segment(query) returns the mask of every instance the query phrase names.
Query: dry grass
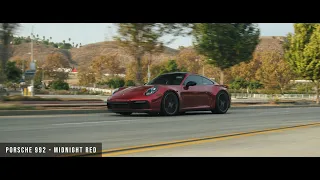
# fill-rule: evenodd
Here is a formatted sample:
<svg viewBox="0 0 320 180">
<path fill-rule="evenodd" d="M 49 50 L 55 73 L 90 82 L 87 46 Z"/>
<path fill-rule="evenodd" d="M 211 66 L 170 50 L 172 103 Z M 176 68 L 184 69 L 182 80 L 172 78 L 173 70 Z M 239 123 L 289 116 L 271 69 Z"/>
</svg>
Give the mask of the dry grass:
<svg viewBox="0 0 320 180">
<path fill-rule="evenodd" d="M 49 45 L 39 44 L 34 44 L 34 58 L 38 61 L 44 61 L 48 54 L 53 53 L 59 53 L 66 57 L 71 65 L 77 68 L 80 66 L 88 66 L 91 62 L 93 58 L 97 56 L 106 55 L 112 53 L 118 53 L 120 59 L 122 63 L 119 66 L 124 67 L 129 63 L 133 61 L 132 57 L 127 53 L 125 49 L 117 45 L 117 43 L 113 41 L 105 41 L 107 42 L 102 42 L 85 45 L 80 48 L 74 48 L 70 50 L 64 50 L 53 47 Z M 257 46 L 256 51 L 277 50 L 283 52 L 282 44 L 284 37 L 276 36 L 266 36 L 261 38 L 260 44 Z M 22 58 L 30 60 L 30 54 L 28 54 L 30 51 L 30 43 L 24 43 L 22 44 L 13 46 L 11 56 L 14 57 L 20 56 Z M 152 56 L 153 63 L 158 63 L 164 60 L 169 59 L 173 59 L 179 52 L 179 50 L 173 49 L 166 46 L 164 52 L 157 55 Z M 77 84 L 77 79 L 76 77 L 69 81 L 73 84 Z M 146 58 L 150 58 L 147 55 Z"/>
<path fill-rule="evenodd" d="M 277 51 L 283 53 L 283 42 L 285 38 L 286 37 L 278 36 L 263 36 L 260 38 L 260 42 L 256 48 L 256 52 L 267 51 Z"/>
<path fill-rule="evenodd" d="M 0 103 L 0 110 L 34 110 L 37 108 L 35 107 L 26 105 L 22 105 L 18 103 Z"/>
<path fill-rule="evenodd" d="M 95 43 L 82 46 L 81 48 L 74 48 L 70 50 L 66 50 L 55 48 L 49 45 L 39 44 L 34 44 L 34 57 L 38 62 L 45 60 L 48 54 L 53 53 L 59 53 L 67 58 L 71 66 L 78 67 L 83 65 L 84 66 L 89 65 L 93 58 L 97 56 L 106 55 L 112 53 L 118 53 L 123 63 L 120 65 L 124 67 L 127 63 L 131 62 L 132 58 L 123 48 L 118 46 L 116 42 L 112 41 L 106 42 Z M 18 45 L 14 45 L 12 49 L 11 56 L 12 58 L 18 56 L 24 59 L 30 60 L 30 54 L 28 54 L 30 51 L 30 43 L 25 43 Z M 165 58 L 170 58 L 177 54 L 178 50 L 173 49 L 166 46 L 164 52 L 154 56 L 155 61 L 161 60 Z"/>
<path fill-rule="evenodd" d="M 98 101 L 96 102 L 101 101 L 103 100 L 99 99 L 91 99 L 73 98 L 44 98 L 37 96 L 25 96 L 18 95 L 14 96 L 3 96 L 2 99 L 5 102 L 11 102 L 28 101 Z"/>
</svg>

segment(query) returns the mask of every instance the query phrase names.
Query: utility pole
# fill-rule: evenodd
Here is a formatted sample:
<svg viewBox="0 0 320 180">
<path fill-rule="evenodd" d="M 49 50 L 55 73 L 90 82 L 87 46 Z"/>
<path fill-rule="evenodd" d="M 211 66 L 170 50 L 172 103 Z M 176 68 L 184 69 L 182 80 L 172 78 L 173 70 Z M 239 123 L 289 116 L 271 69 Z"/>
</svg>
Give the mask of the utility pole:
<svg viewBox="0 0 320 180">
<path fill-rule="evenodd" d="M 32 38 L 33 34 L 33 26 L 32 24 L 31 37 L 31 64 L 34 65 L 34 61 L 33 46 L 33 36 Z M 34 96 L 34 79 L 35 73 L 31 80 L 31 89 L 32 87 L 31 92 L 32 96 Z M 35 68 L 36 70 L 36 67 Z"/>
<path fill-rule="evenodd" d="M 203 68 L 202 72 L 203 71 L 202 73 L 204 77 L 205 75 L 205 71 L 204 73 L 205 65 L 205 60 L 202 61 Z"/>
<path fill-rule="evenodd" d="M 42 64 L 42 87 L 43 91 L 45 88 L 44 75 L 44 69 Z"/>
<path fill-rule="evenodd" d="M 22 63 L 22 80 L 25 81 L 25 61 L 23 58 Z"/>
<path fill-rule="evenodd" d="M 152 55 L 150 51 L 150 58 L 148 62 L 148 82 L 150 82 L 150 75 L 151 77 L 150 70 L 150 66 Z"/>
</svg>

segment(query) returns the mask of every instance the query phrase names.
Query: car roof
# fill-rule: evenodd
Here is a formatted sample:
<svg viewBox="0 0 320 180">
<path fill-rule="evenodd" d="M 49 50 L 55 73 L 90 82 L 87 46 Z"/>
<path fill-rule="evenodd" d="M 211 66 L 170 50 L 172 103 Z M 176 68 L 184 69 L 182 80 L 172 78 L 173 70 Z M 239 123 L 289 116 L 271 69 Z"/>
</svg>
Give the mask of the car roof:
<svg viewBox="0 0 320 180">
<path fill-rule="evenodd" d="M 197 75 L 202 76 L 202 75 L 194 73 L 188 72 L 168 72 L 170 73 L 165 73 L 161 75 L 167 75 L 178 74 L 191 75 Z M 204 75 L 204 77 L 205 77 L 205 76 Z"/>
<path fill-rule="evenodd" d="M 162 74 L 163 75 L 176 74 L 191 74 L 188 72 L 171 72 Z"/>
</svg>

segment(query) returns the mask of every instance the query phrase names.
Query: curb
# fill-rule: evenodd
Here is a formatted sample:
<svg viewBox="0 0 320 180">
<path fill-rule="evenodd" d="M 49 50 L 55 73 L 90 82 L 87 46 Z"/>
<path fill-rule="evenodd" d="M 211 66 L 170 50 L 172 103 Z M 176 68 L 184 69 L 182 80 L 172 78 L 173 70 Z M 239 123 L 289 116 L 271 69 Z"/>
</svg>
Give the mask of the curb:
<svg viewBox="0 0 320 180">
<path fill-rule="evenodd" d="M 84 110 L 20 110 L 0 111 L 0 116 L 14 116 L 31 115 L 51 115 L 68 114 L 86 114 L 103 113 L 108 113 L 108 109 L 104 110 L 98 109 L 100 110 L 95 109 L 89 110 L 91 109 L 88 109 Z"/>
<path fill-rule="evenodd" d="M 105 113 L 113 113 L 107 110 L 109 109 L 102 110 L 104 109 L 86 109 L 84 110 L 0 110 L 0 116 L 12 116 L 31 115 L 50 115 L 69 114 L 86 114 Z M 320 105 L 301 105 L 297 106 L 253 106 L 235 107 L 231 107 L 230 110 L 236 109 L 234 110 L 241 109 L 266 109 L 285 108 L 299 108 L 316 107 L 320 107 Z"/>
<path fill-rule="evenodd" d="M 320 105 L 297 105 L 295 106 L 253 106 L 233 107 L 231 105 L 230 109 L 267 109 L 282 108 L 299 108 L 314 107 L 320 107 Z"/>
</svg>

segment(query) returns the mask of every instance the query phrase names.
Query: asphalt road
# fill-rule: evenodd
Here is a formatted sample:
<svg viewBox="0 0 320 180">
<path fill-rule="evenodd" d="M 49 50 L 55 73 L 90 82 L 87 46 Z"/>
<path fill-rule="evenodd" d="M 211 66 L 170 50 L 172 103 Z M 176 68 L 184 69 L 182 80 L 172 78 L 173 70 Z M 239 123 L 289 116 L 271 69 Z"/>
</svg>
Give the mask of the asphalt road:
<svg viewBox="0 0 320 180">
<path fill-rule="evenodd" d="M 103 142 L 103 149 L 117 148 L 178 140 L 220 135 L 257 130 L 309 123 L 314 122 L 320 122 L 320 108 L 313 108 L 250 109 L 230 110 L 227 114 L 221 115 L 211 114 L 207 112 L 203 113 L 194 113 L 173 117 L 152 117 L 142 114 L 135 114 L 129 117 L 117 115 L 112 113 L 100 114 L 75 115 L 21 116 L 0 117 L 0 142 L 99 142 Z M 200 152 L 195 151 L 191 156 L 201 156 Z M 237 148 L 230 145 L 228 148 Z"/>
<path fill-rule="evenodd" d="M 239 137 L 226 140 L 209 142 L 170 148 L 159 148 L 158 150 L 137 152 L 130 154 L 119 155 L 119 157 L 191 157 L 195 156 L 200 157 L 320 157 L 320 126 L 316 127 L 311 127 L 291 130 L 280 132 L 273 132 L 261 135 L 256 135 L 248 137 Z"/>
</svg>

